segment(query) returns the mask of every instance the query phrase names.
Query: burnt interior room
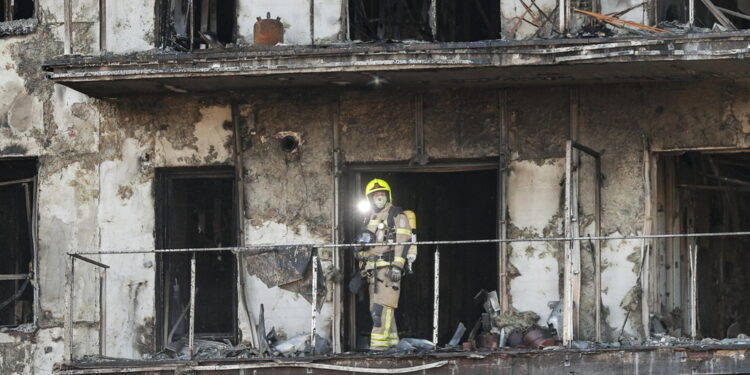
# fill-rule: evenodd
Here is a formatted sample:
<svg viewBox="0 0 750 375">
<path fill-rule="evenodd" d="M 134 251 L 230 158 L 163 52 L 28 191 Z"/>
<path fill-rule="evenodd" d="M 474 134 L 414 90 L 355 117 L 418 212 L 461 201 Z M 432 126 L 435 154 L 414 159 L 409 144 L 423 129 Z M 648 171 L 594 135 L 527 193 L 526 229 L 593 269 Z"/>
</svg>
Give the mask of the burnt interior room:
<svg viewBox="0 0 750 375">
<path fill-rule="evenodd" d="M 364 216 L 357 213 L 356 202 L 362 199 L 365 185 L 373 178 L 385 179 L 393 190 L 394 204 L 405 210 L 413 210 L 417 217 L 417 234 L 420 241 L 441 240 L 489 239 L 497 236 L 496 220 L 497 214 L 497 171 L 493 169 L 447 172 L 424 171 L 420 172 L 393 172 L 349 171 L 346 185 L 350 204 L 343 204 L 347 240 L 354 241 Z M 440 283 L 439 344 L 447 344 L 460 321 L 469 329 L 479 320 L 483 310 L 481 304 L 474 301 L 474 296 L 483 289 L 489 291 L 497 289 L 498 272 L 497 263 L 498 257 L 497 246 L 493 244 L 440 246 Z M 404 275 L 396 318 L 400 336 L 432 340 L 433 324 L 434 257 L 436 246 L 420 246 L 412 274 Z M 347 292 L 347 325 L 345 341 L 361 350 L 367 346 L 372 323 L 369 311 L 369 299 L 366 289 L 357 295 Z M 354 261 L 351 252 L 346 252 L 347 277 L 354 272 Z"/>
<path fill-rule="evenodd" d="M 193 48 L 197 49 L 217 47 L 221 47 L 234 42 L 235 38 L 236 18 L 236 0 L 171 0 L 162 12 L 164 30 L 165 44 L 181 50 L 186 50 L 190 49 L 191 27 L 191 14 L 189 4 L 193 3 L 192 26 Z"/>
<path fill-rule="evenodd" d="M 688 152 L 683 154 L 661 157 L 661 167 L 666 187 L 662 197 L 666 223 L 673 223 L 671 228 L 667 225 L 666 232 L 698 233 L 750 231 L 750 212 L 746 208 L 750 203 L 750 153 L 714 153 Z M 690 243 L 697 246 L 697 319 L 699 336 L 715 338 L 735 338 L 740 333 L 747 333 L 750 328 L 750 296 L 747 292 L 750 287 L 750 276 L 743 268 L 750 263 L 750 236 L 722 236 L 667 241 L 667 246 L 679 247 L 679 252 L 670 258 L 683 260 L 682 272 L 675 268 L 680 283 L 679 287 L 670 287 L 666 297 L 682 299 L 682 311 L 688 311 L 690 280 L 687 248 Z M 668 293 L 682 294 L 674 297 Z"/>
<path fill-rule="evenodd" d="M 34 258 L 34 229 L 33 220 L 35 201 L 35 177 L 37 173 L 37 159 L 20 159 L 0 162 L 0 259 L 0 276 L 12 276 L 14 279 L 0 281 L 0 326 L 15 326 L 33 321 L 33 308 L 34 296 L 32 279 Z"/>
<path fill-rule="evenodd" d="M 0 0 L 0 21 L 7 21 L 24 19 L 28 19 L 34 16 L 35 5 L 33 0 Z"/>
<path fill-rule="evenodd" d="M 658 4 L 658 9 L 659 21 L 675 21 L 686 24 L 689 20 L 689 15 L 688 2 L 681 0 L 660 0 Z M 695 26 L 699 27 L 712 29 L 715 24 L 720 24 L 702 1 L 695 1 Z M 750 2 L 739 0 L 710 0 L 719 10 L 724 9 L 733 12 L 739 13 L 750 16 Z M 722 11 L 727 18 L 739 29 L 745 29 L 750 28 L 750 20 Z"/>
<path fill-rule="evenodd" d="M 191 256 L 196 256 L 196 282 L 195 327 L 196 338 L 237 341 L 236 278 L 235 256 L 229 251 L 198 251 L 178 253 L 161 254 L 157 265 L 158 285 L 157 303 L 159 307 L 158 328 L 160 343 L 164 346 L 186 338 L 188 331 L 191 269 Z M 157 200 L 157 247 L 163 249 L 210 248 L 235 246 L 237 241 L 237 229 L 235 223 L 235 199 L 233 169 L 222 167 L 210 168 L 170 168 L 157 170 L 156 196 Z"/>
<path fill-rule="evenodd" d="M 444 42 L 459 42 L 500 39 L 500 1 L 496 0 L 459 1 L 455 0 L 438 0 L 436 4 L 437 40 Z"/>
<path fill-rule="evenodd" d="M 351 40 L 371 41 L 406 40 L 432 40 L 433 38 L 430 26 L 429 14 L 430 0 L 349 0 L 349 16 L 350 36 Z"/>
</svg>

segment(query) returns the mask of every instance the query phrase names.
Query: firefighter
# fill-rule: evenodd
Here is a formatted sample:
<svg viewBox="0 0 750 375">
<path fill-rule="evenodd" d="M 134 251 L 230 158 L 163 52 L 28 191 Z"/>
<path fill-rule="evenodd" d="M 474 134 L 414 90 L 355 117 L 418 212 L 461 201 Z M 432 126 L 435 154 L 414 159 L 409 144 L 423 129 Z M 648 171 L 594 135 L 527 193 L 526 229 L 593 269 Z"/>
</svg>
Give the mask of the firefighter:
<svg viewBox="0 0 750 375">
<path fill-rule="evenodd" d="M 370 341 L 370 350 L 384 350 L 398 343 L 399 339 L 395 318 L 395 310 L 398 306 L 401 279 L 408 259 L 410 265 L 416 258 L 416 246 L 391 245 L 365 247 L 359 248 L 356 256 L 363 268 L 361 275 L 367 279 L 369 286 L 370 308 L 373 325 Z M 412 241 L 412 231 L 409 219 L 402 209 L 392 204 L 392 192 L 388 183 L 381 179 L 374 179 L 366 185 L 365 194 L 372 208 L 371 214 L 365 219 L 359 240 L 360 243 L 399 243 Z"/>
</svg>

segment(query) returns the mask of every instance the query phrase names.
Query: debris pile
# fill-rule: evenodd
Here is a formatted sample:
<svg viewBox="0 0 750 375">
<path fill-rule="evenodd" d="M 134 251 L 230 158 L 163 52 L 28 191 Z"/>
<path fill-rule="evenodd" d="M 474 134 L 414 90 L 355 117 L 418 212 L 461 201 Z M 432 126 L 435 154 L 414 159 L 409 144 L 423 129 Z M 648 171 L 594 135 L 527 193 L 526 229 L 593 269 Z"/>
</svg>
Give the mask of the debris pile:
<svg viewBox="0 0 750 375">
<path fill-rule="evenodd" d="M 514 309 L 505 312 L 501 311 L 496 291 L 489 292 L 482 290 L 475 297 L 476 302 L 482 302 L 485 312 L 481 315 L 469 334 L 467 340 L 462 345 L 462 350 L 494 350 L 502 347 L 531 348 L 535 349 L 556 346 L 558 342 L 557 333 L 558 326 L 543 327 L 538 325 L 540 317 L 532 311 L 520 312 Z M 463 324 L 461 323 L 448 346 L 453 347 L 457 346 L 465 331 Z"/>
</svg>

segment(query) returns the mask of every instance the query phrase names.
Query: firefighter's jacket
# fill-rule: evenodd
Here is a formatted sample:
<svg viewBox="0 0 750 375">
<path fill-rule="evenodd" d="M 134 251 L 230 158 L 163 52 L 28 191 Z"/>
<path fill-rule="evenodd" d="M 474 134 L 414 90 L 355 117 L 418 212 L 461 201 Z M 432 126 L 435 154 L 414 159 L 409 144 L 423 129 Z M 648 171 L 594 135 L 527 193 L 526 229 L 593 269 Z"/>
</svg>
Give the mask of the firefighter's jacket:
<svg viewBox="0 0 750 375">
<path fill-rule="evenodd" d="M 379 243 L 391 242 L 400 243 L 411 241 L 412 233 L 408 218 L 399 207 L 393 206 L 389 201 L 383 209 L 378 212 L 372 214 L 369 219 L 365 224 L 365 229 L 374 234 L 374 242 Z M 393 264 L 403 269 L 406 261 L 406 256 L 409 251 L 417 251 L 415 246 L 413 250 L 407 245 L 400 245 L 398 246 L 382 246 L 366 247 L 363 254 L 367 261 L 365 269 L 369 269 L 387 267 Z"/>
<path fill-rule="evenodd" d="M 410 249 L 409 245 L 386 245 L 366 247 L 362 253 L 363 261 L 363 275 L 367 277 L 369 286 L 371 309 L 373 304 L 397 309 L 400 292 L 400 281 L 394 281 L 389 278 L 388 273 L 390 266 L 394 265 L 403 269 L 406 262 L 406 255 Z M 364 224 L 364 229 L 374 234 L 373 242 L 380 243 L 395 243 L 410 242 L 412 233 L 408 218 L 400 208 L 393 206 L 389 202 L 382 210 L 371 215 Z"/>
</svg>

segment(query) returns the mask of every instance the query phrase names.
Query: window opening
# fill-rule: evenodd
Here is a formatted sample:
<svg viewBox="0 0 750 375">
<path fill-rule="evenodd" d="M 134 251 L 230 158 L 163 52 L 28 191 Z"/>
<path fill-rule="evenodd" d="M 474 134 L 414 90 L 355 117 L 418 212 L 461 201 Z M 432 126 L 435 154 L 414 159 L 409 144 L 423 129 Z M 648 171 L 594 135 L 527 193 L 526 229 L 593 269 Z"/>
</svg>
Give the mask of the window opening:
<svg viewBox="0 0 750 375">
<path fill-rule="evenodd" d="M 495 238 L 497 230 L 497 171 L 493 169 L 461 172 L 393 172 L 385 173 L 363 172 L 350 172 L 346 180 L 348 195 L 355 202 L 362 198 L 365 184 L 373 178 L 381 178 L 387 181 L 393 190 L 394 204 L 405 210 L 413 210 L 417 218 L 418 237 L 420 241 Z M 488 291 L 497 290 L 498 270 L 498 253 L 496 244 L 466 246 L 458 245 L 440 246 L 440 301 L 438 342 L 442 345 L 449 341 L 460 321 L 467 327 L 473 327 L 484 311 L 482 305 L 474 300 L 474 296 L 483 289 Z M 431 340 L 433 332 L 434 246 L 420 246 L 413 274 L 403 276 L 398 308 L 395 314 L 400 337 L 413 337 Z M 368 292 L 355 295 L 346 292 L 345 315 L 348 321 L 345 325 L 345 341 L 359 349 L 367 348 L 373 322 L 369 310 Z M 355 212 L 344 212 L 345 224 L 344 232 L 348 240 L 354 241 L 363 217 Z M 346 253 L 345 265 L 349 268 L 346 275 L 352 275 L 355 265 L 350 253 Z"/>
<path fill-rule="evenodd" d="M 157 195 L 159 199 L 157 228 L 159 235 L 158 242 L 159 248 L 199 248 L 230 247 L 236 245 L 234 169 L 221 167 L 196 169 L 167 169 L 158 171 Z M 236 269 L 234 256 L 230 251 L 206 252 L 196 252 L 196 273 L 195 338 L 236 341 L 237 335 L 236 288 Z M 157 299 L 160 311 L 158 330 L 162 346 L 176 350 L 186 343 L 188 333 L 191 253 L 161 254 L 158 269 L 159 283 Z"/>
<path fill-rule="evenodd" d="M 694 21 L 696 27 L 705 28 L 714 30 L 716 24 L 722 28 L 727 29 L 727 25 L 735 27 L 737 29 L 746 29 L 750 28 L 750 2 L 739 0 L 708 0 L 711 7 L 730 23 L 726 25 L 714 15 L 707 5 L 703 1 L 697 0 L 694 3 L 695 10 Z M 658 5 L 659 22 L 676 22 L 685 24 L 689 22 L 689 6 L 687 2 L 682 0 L 661 0 Z"/>
<path fill-rule="evenodd" d="M 697 335 L 715 338 L 736 338 L 737 334 L 750 328 L 750 295 L 746 292 L 750 286 L 750 275 L 740 270 L 750 262 L 750 243 L 746 237 L 711 237 L 667 239 L 656 242 L 664 260 L 659 269 L 661 283 L 659 290 L 660 302 L 657 316 L 671 335 L 691 335 L 691 266 L 689 262 L 692 249 L 697 248 L 696 276 L 697 314 Z M 750 204 L 750 153 L 727 153 L 715 154 L 699 152 L 687 152 L 680 155 L 660 155 L 657 168 L 659 172 L 657 186 L 664 186 L 658 193 L 658 207 L 662 213 L 658 218 L 659 231 L 666 233 L 700 233 L 746 231 L 750 229 L 750 213 L 742 208 Z"/>
<path fill-rule="evenodd" d="M 24 160 L 0 161 L 0 257 L 2 261 L 0 265 L 0 326 L 15 326 L 34 322 L 34 285 L 35 255 L 34 251 L 35 223 L 34 216 L 37 163 L 35 159 L 22 159 Z"/>
<path fill-rule="evenodd" d="M 235 0 L 170 0 L 164 14 L 165 19 L 164 23 L 167 28 L 165 32 L 165 44 L 176 49 L 186 51 L 191 49 L 191 36 L 192 38 L 192 48 L 196 49 L 209 48 L 220 48 L 235 41 L 236 10 Z M 193 12 L 192 25 L 190 7 L 191 2 Z"/>
<path fill-rule="evenodd" d="M 349 0 L 350 34 L 352 40 L 371 41 L 400 40 L 432 40 L 429 12 L 430 0 Z"/>
<path fill-rule="evenodd" d="M 0 0 L 0 15 L 2 18 L 0 21 L 9 21 L 16 20 L 33 18 L 35 6 L 34 0 Z"/>
<path fill-rule="evenodd" d="M 478 0 L 470 1 L 448 0 L 437 0 L 437 39 L 444 42 L 474 41 L 496 39 L 500 39 L 500 2 L 496 0 Z"/>
</svg>

